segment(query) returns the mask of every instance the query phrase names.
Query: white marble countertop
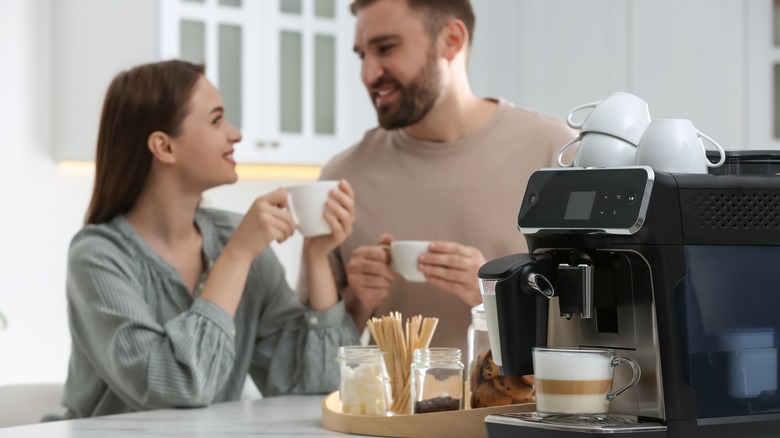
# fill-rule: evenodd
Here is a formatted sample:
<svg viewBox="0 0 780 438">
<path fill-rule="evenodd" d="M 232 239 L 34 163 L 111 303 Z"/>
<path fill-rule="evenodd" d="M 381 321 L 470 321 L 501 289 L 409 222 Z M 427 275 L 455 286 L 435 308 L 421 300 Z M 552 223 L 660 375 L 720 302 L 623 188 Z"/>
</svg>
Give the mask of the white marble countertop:
<svg viewBox="0 0 780 438">
<path fill-rule="evenodd" d="M 190 409 L 168 409 L 55 422 L 5 428 L 0 428 L 0 438 L 38 438 L 45 437 L 94 438 L 165 437 L 224 437 L 243 436 L 306 437 L 355 437 L 364 435 L 351 435 L 330 431 L 322 427 L 321 419 L 323 395 L 309 396 L 287 396 L 214 404 L 206 408 Z"/>
</svg>

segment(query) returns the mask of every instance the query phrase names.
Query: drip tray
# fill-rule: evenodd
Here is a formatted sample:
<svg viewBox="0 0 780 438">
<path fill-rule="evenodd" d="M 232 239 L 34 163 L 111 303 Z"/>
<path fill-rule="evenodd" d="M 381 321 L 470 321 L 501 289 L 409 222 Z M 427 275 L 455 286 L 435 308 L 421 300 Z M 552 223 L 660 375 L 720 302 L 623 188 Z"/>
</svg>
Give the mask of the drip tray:
<svg viewBox="0 0 780 438">
<path fill-rule="evenodd" d="M 645 421 L 639 421 L 636 417 L 616 415 L 610 415 L 603 420 L 570 416 L 541 418 L 534 412 L 528 413 L 510 413 L 498 415 L 490 415 L 485 418 L 487 425 L 489 438 L 495 435 L 490 433 L 491 425 L 522 427 L 528 429 L 540 429 L 551 431 L 593 434 L 599 434 L 651 433 L 653 432 L 666 434 L 667 426 L 659 422 Z M 496 436 L 503 436 L 503 434 L 497 434 Z M 499 427 L 500 430 L 506 427 Z M 534 436 L 529 434 L 524 436 Z"/>
</svg>

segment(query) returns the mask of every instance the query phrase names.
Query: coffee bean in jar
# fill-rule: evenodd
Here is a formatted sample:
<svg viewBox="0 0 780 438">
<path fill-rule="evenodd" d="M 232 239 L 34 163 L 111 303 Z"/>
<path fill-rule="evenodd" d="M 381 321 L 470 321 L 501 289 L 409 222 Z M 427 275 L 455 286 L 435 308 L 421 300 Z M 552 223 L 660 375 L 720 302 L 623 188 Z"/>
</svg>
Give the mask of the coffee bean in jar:
<svg viewBox="0 0 780 438">
<path fill-rule="evenodd" d="M 464 366 L 461 360 L 461 351 L 456 348 L 426 348 L 414 350 L 410 377 L 411 413 L 416 414 L 457 410 L 463 409 L 464 375 Z"/>
</svg>

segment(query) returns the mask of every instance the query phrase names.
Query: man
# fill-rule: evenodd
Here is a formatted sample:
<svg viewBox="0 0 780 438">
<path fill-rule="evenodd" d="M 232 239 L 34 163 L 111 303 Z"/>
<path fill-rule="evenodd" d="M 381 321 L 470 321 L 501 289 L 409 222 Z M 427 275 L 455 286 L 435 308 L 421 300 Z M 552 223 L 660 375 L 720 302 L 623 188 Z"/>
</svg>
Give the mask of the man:
<svg viewBox="0 0 780 438">
<path fill-rule="evenodd" d="M 361 142 L 332 159 L 323 169 L 320 179 L 346 179 L 355 187 L 357 221 L 352 235 L 332 254 L 331 262 L 343 298 L 360 331 L 370 317 L 400 311 L 405 318 L 418 314 L 440 318 L 432 345 L 464 348 L 471 307 L 481 302 L 477 276 L 478 268 L 488 260 L 527 250 L 523 236 L 517 231 L 517 214 L 529 174 L 541 167 L 554 167 L 557 150 L 576 135 L 561 122 L 529 110 L 517 108 L 504 100 L 478 98 L 473 94 L 467 76 L 467 62 L 475 20 L 469 0 L 357 0 L 350 6 L 357 19 L 354 50 L 362 62 L 362 80 L 377 111 L 380 127 L 367 132 Z M 391 270 L 387 245 L 395 239 L 432 241 L 428 252 L 419 257 L 419 267 L 427 280 L 423 283 L 406 282 Z"/>
</svg>

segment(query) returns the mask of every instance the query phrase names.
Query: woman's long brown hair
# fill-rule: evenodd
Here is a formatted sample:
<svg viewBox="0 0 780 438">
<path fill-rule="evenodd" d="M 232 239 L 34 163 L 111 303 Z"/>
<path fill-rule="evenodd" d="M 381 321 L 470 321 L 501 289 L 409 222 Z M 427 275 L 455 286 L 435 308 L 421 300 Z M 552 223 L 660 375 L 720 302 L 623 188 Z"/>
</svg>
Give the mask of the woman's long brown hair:
<svg viewBox="0 0 780 438">
<path fill-rule="evenodd" d="M 123 214 L 130 210 L 144 187 L 151 167 L 152 157 L 147 145 L 148 138 L 154 131 L 160 131 L 176 137 L 180 132 L 181 124 L 188 111 L 188 103 L 195 84 L 204 72 L 204 66 L 176 60 L 141 65 L 120 73 L 114 78 L 107 91 L 103 105 L 97 142 L 95 179 L 92 196 L 85 220 L 86 224 L 97 224 L 109 221 L 119 214 Z"/>
</svg>

